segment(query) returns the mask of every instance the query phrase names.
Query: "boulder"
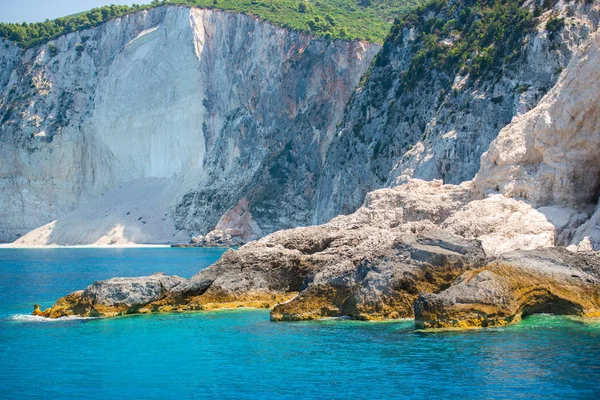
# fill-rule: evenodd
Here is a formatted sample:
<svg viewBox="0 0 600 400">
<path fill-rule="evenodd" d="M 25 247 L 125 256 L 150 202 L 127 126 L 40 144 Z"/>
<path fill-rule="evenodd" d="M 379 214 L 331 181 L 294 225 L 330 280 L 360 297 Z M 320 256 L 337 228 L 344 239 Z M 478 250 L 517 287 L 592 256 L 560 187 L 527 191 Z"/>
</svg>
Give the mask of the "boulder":
<svg viewBox="0 0 600 400">
<path fill-rule="evenodd" d="M 37 305 L 34 309 L 33 314 L 54 318 L 76 315 L 81 316 L 101 317 L 121 315 L 135 313 L 142 306 L 162 298 L 186 279 L 175 276 L 167 276 L 162 273 L 157 273 L 147 277 L 125 278 L 114 278 L 107 280 L 95 282 L 83 291 L 74 292 L 58 300 L 53 307 L 42 312 Z"/>
<path fill-rule="evenodd" d="M 173 247 L 234 247 L 246 244 L 243 238 L 244 233 L 238 229 L 227 229 L 225 230 L 214 230 L 203 236 L 192 237 L 189 244 L 177 244 L 171 246 Z"/>
</svg>

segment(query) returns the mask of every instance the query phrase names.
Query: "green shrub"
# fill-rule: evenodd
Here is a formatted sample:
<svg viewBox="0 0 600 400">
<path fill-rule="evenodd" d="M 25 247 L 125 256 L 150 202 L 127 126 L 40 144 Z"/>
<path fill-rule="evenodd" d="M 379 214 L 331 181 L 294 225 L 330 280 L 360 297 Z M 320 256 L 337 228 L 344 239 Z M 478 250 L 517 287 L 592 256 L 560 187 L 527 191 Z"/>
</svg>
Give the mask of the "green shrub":
<svg viewBox="0 0 600 400">
<path fill-rule="evenodd" d="M 81 55 L 84 50 L 85 50 L 85 44 L 81 43 L 77 43 L 75 46 L 75 49 L 78 55 Z"/>
<path fill-rule="evenodd" d="M 474 78 L 495 71 L 499 71 L 502 66 L 518 58 L 524 45 L 524 38 L 533 28 L 535 24 L 533 16 L 529 9 L 522 6 L 522 0 L 465 0 L 458 2 L 443 0 L 434 0 L 398 18 L 391 30 L 390 41 L 396 43 L 402 43 L 404 28 L 411 28 L 420 33 L 415 40 L 415 46 L 419 48 L 403 76 L 400 91 L 411 87 L 423 78 L 425 71 L 429 73 L 434 70 L 450 75 L 458 72 L 470 73 Z M 442 25 L 439 21 L 447 21 Z"/>
<path fill-rule="evenodd" d="M 519 84 L 515 89 L 516 92 L 520 94 L 524 93 L 529 89 L 530 85 L 526 84 Z"/>
<path fill-rule="evenodd" d="M 556 36 L 564 27 L 565 21 L 564 23 L 564 18 L 558 18 L 554 17 L 547 21 L 546 25 L 546 29 L 548 33 L 549 40 L 553 40 L 557 37 Z"/>
<path fill-rule="evenodd" d="M 501 95 L 501 96 L 494 97 L 491 99 L 492 103 L 496 104 L 500 104 L 504 102 L 504 96 Z"/>
<path fill-rule="evenodd" d="M 1 121 L 0 120 L 0 124 L 3 124 L 11 119 L 12 115 L 14 111 L 14 107 L 13 105 L 9 105 Z"/>
<path fill-rule="evenodd" d="M 50 43 L 48 46 L 49 53 L 50 57 L 55 57 L 58 53 L 58 51 L 56 47 L 53 43 Z"/>
</svg>

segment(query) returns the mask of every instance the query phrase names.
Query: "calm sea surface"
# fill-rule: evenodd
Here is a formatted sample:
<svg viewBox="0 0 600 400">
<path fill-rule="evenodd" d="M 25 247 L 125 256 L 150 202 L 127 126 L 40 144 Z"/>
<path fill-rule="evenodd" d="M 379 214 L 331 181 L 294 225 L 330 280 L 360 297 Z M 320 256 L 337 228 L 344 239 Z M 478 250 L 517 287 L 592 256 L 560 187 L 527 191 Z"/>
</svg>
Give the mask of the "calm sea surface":
<svg viewBox="0 0 600 400">
<path fill-rule="evenodd" d="M 587 324 L 576 320 L 540 315 L 508 328 L 446 333 L 417 333 L 411 321 L 377 323 L 342 321 L 271 323 L 267 311 L 243 310 L 125 317 L 110 319 L 69 320 L 44 322 L 27 316 L 36 302 L 46 308 L 62 295 L 87 286 L 95 280 L 119 276 L 141 276 L 159 272 L 189 277 L 216 260 L 222 251 L 201 249 L 52 249 L 30 250 L 0 249 L 0 398 L 86 398 L 109 399 L 215 398 L 358 399 L 397 398 L 541 398 L 600 398 L 600 324 Z"/>
</svg>

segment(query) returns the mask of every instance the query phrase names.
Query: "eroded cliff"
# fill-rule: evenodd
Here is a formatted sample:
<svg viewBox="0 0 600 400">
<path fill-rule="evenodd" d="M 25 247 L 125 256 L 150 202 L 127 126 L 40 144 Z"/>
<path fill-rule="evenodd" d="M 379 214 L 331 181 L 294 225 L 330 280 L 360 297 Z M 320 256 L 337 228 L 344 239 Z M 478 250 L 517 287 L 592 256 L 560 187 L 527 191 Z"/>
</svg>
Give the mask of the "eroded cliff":
<svg viewBox="0 0 600 400">
<path fill-rule="evenodd" d="M 18 242 L 24 244 L 155 243 L 186 240 L 192 235 L 218 228 L 242 228 L 250 239 L 281 228 L 307 224 L 311 221 L 316 181 L 322 169 L 324 155 L 353 89 L 377 51 L 379 46 L 361 42 L 329 41 L 282 29 L 246 15 L 182 7 L 167 6 L 135 13 L 91 29 L 60 37 L 43 46 L 24 51 L 4 40 L 0 46 L 0 113 L 2 120 L 0 131 L 0 241 L 12 241 L 36 228 Z"/>
<path fill-rule="evenodd" d="M 487 2 L 439 1 L 400 18 L 373 63 L 379 47 L 368 43 L 319 40 L 267 24 L 246 15 L 169 6 L 135 13 L 87 31 L 62 36 L 47 45 L 24 52 L 6 41 L 0 49 L 0 58 L 6 67 L 0 74 L 1 105 L 0 152 L 4 160 L 0 172 L 0 240 L 28 244 L 149 243 L 180 242 L 215 229 L 242 231 L 242 241 L 258 238 L 276 230 L 325 222 L 336 216 L 356 211 L 370 190 L 400 185 L 412 178 L 458 183 L 471 179 L 479 169 L 479 158 L 504 126 L 530 111 L 557 82 L 579 47 L 598 28 L 598 6 L 589 2 L 529 2 L 496 0 Z M 581 224 L 589 211 L 579 204 L 570 226 Z M 592 193 L 586 204 L 595 201 Z"/>
<path fill-rule="evenodd" d="M 481 156 L 502 129 L 513 119 L 530 111 L 554 85 L 578 48 L 598 28 L 598 6 L 588 2 L 565 1 L 554 2 L 506 1 L 435 1 L 420 11 L 405 16 L 395 25 L 367 75 L 351 99 L 327 155 L 324 172 L 318 183 L 314 223 L 323 223 L 338 215 L 351 213 L 361 205 L 366 193 L 379 188 L 399 185 L 411 178 L 430 180 L 440 179 L 445 183 L 457 184 L 473 178 L 479 169 Z"/>
</svg>

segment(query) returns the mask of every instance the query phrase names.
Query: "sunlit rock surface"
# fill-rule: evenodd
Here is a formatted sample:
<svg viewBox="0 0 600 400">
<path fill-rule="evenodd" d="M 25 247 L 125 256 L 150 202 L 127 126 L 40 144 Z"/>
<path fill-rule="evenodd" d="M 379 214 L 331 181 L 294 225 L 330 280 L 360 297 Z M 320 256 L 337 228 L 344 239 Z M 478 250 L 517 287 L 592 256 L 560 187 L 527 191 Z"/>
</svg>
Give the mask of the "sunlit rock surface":
<svg viewBox="0 0 600 400">
<path fill-rule="evenodd" d="M 600 263 L 595 235 L 598 219 L 593 207 L 597 200 L 596 139 L 599 118 L 594 107 L 600 100 L 600 81 L 597 67 L 600 61 L 600 35 L 593 35 L 572 60 L 558 83 L 541 101 L 537 107 L 502 130 L 482 159 L 482 167 L 474 180 L 457 185 L 445 185 L 440 181 L 411 180 L 403 186 L 369 192 L 362 207 L 352 214 L 338 217 L 323 225 L 279 231 L 227 253 L 214 265 L 163 293 L 160 298 L 139 304 L 131 312 L 156 312 L 242 306 L 275 306 L 271 313 L 272 320 L 298 320 L 331 317 L 349 317 L 357 319 L 380 319 L 416 317 L 417 326 L 425 328 L 463 328 L 505 325 L 536 311 L 590 317 L 600 317 Z M 41 313 L 52 317 L 79 314 L 82 295 L 76 292 L 58 301 L 53 308 Z"/>
<path fill-rule="evenodd" d="M 47 45 L 23 51 L 3 40 L 0 44 L 0 173 L 0 242 L 20 239 L 18 244 L 98 244 L 183 242 L 214 229 L 240 228 L 252 239 L 281 228 L 311 223 L 315 183 L 322 169 L 324 156 L 352 91 L 380 46 L 367 43 L 318 39 L 268 24 L 254 17 L 227 12 L 168 6 L 135 13 L 92 29 L 63 36 L 52 41 L 58 51 L 54 56 Z"/>
<path fill-rule="evenodd" d="M 319 179 L 313 223 L 323 223 L 340 214 L 350 214 L 361 206 L 366 193 L 384 187 L 392 187 L 405 183 L 410 179 L 441 180 L 445 183 L 456 184 L 473 179 L 479 169 L 481 156 L 505 126 L 532 110 L 556 83 L 578 49 L 598 29 L 598 5 L 582 2 L 555 2 L 552 7 L 537 18 L 534 30 L 526 36 L 522 48 L 517 49 L 520 57 L 506 65 L 496 65 L 493 71 L 478 77 L 452 72 L 429 69 L 407 89 L 401 89 L 402 77 L 422 48 L 424 39 L 419 26 L 402 30 L 400 41 L 386 43 L 369 74 L 351 98 L 335 138 L 328 151 L 323 175 Z M 444 6 L 440 15 L 430 14 L 429 18 L 446 19 L 457 18 L 463 7 L 468 7 L 468 3 L 448 2 L 447 9 L 454 8 L 457 15 L 446 15 Z M 564 28 L 555 35 L 550 35 L 545 24 L 552 19 L 564 18 Z M 533 3 L 525 2 L 522 7 L 530 7 Z"/>
</svg>

